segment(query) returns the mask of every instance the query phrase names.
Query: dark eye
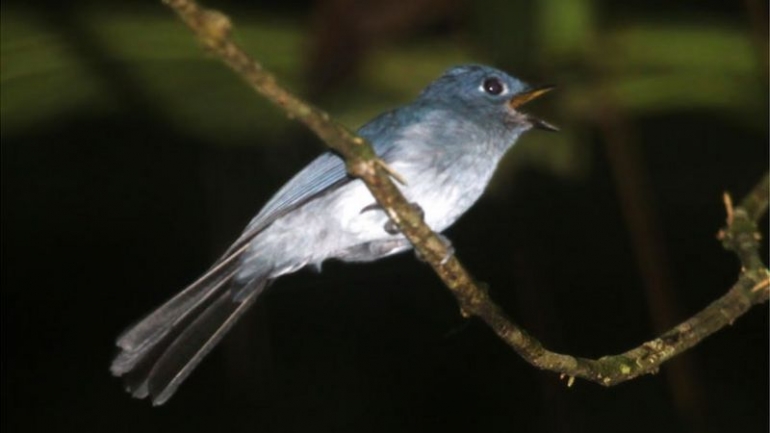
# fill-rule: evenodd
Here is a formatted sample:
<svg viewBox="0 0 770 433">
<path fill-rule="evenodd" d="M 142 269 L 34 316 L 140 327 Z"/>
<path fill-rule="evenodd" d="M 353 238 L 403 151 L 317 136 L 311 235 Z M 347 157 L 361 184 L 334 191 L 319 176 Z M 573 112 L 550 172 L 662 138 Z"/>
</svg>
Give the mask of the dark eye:
<svg viewBox="0 0 770 433">
<path fill-rule="evenodd" d="M 502 93 L 504 89 L 504 86 L 498 78 L 487 78 L 483 83 L 483 88 L 485 92 L 491 95 L 498 95 Z"/>
</svg>

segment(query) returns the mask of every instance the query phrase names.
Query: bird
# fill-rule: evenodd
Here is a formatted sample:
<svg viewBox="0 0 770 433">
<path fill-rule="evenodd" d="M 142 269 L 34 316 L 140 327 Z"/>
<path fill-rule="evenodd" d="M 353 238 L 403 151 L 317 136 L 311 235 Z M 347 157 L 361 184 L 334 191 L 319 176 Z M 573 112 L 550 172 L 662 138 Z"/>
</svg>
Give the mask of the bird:
<svg viewBox="0 0 770 433">
<path fill-rule="evenodd" d="M 137 398 L 150 398 L 154 406 L 163 404 L 176 392 L 180 385 L 275 279 L 308 266 L 320 269 L 322 261 L 333 259 L 349 262 L 370 262 L 411 249 L 411 244 L 377 204 L 363 182 L 348 175 L 343 159 L 330 150 L 319 156 L 293 177 L 267 202 L 223 255 L 199 278 L 120 335 L 115 343 L 119 350 L 110 367 L 113 375 L 122 377 L 127 391 Z M 439 234 L 449 227 L 481 197 L 503 155 L 514 145 L 522 134 L 531 129 L 558 130 L 550 123 L 520 111 L 522 105 L 552 90 L 554 86 L 532 86 L 493 67 L 476 64 L 466 64 L 449 68 L 420 92 L 413 102 L 376 116 L 357 131 L 358 135 L 369 141 L 378 157 L 406 181 L 398 187 L 407 200 L 417 208 L 428 226 Z"/>
</svg>

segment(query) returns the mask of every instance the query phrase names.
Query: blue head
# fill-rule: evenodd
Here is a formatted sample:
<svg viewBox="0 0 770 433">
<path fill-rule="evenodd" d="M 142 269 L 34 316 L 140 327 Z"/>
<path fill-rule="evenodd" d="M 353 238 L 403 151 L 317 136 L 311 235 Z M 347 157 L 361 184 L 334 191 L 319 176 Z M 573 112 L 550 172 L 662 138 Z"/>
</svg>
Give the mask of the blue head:
<svg viewBox="0 0 770 433">
<path fill-rule="evenodd" d="M 556 130 L 556 128 L 545 122 L 518 111 L 519 107 L 551 90 L 552 86 L 533 87 L 497 69 L 481 65 L 461 65 L 449 69 L 422 91 L 418 100 L 425 104 L 444 107 L 449 110 L 457 111 L 471 120 L 492 126 L 503 125 L 507 128 L 525 130 L 534 127 L 550 130 Z"/>
</svg>

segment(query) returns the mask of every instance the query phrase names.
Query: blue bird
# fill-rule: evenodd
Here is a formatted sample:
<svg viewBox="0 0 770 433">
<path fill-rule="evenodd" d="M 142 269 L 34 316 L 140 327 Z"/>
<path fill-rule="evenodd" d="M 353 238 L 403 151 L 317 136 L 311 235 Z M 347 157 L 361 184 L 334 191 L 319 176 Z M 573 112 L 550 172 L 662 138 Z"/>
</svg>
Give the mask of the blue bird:
<svg viewBox="0 0 770 433">
<path fill-rule="evenodd" d="M 412 246 L 376 204 L 363 182 L 348 176 L 342 158 L 326 151 L 297 174 L 272 197 L 228 250 L 201 277 L 122 334 L 116 343 L 120 350 L 111 366 L 112 374 L 125 377 L 128 391 L 138 398 L 150 397 L 155 405 L 163 404 L 273 280 L 309 265 L 320 268 L 322 261 L 332 258 L 350 262 L 367 262 L 408 250 Z M 531 87 L 499 70 L 482 65 L 464 65 L 451 68 L 425 88 L 412 103 L 378 116 L 360 129 L 357 133 L 371 142 L 378 156 L 407 181 L 398 187 L 407 199 L 421 210 L 426 223 L 437 233 L 444 231 L 472 206 L 483 193 L 500 159 L 525 131 L 535 128 L 555 130 L 550 124 L 518 111 L 521 105 L 549 91 L 551 87 Z"/>
</svg>

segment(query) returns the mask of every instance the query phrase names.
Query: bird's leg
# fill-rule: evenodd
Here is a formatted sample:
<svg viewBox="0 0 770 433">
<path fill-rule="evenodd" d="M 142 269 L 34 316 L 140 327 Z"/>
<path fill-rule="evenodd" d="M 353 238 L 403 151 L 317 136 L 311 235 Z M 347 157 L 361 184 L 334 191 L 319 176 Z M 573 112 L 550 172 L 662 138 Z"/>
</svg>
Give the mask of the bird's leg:
<svg viewBox="0 0 770 433">
<path fill-rule="evenodd" d="M 454 255 L 455 251 L 451 241 L 447 237 L 440 233 L 436 233 L 436 234 L 447 249 L 447 254 L 442 259 L 440 263 L 443 265 Z M 400 233 L 400 231 L 398 227 L 392 220 L 388 219 L 384 226 L 384 230 L 391 235 L 396 235 Z M 378 203 L 374 203 L 363 208 L 360 213 L 373 210 L 382 210 L 382 207 Z M 413 208 L 419 214 L 420 218 L 424 220 L 424 210 L 415 202 L 411 202 L 410 204 Z M 415 250 L 415 254 L 420 261 L 426 261 L 419 252 Z"/>
<path fill-rule="evenodd" d="M 440 262 L 443 266 L 454 255 L 455 251 L 451 241 L 444 235 L 440 233 L 436 233 L 437 236 L 447 249 L 447 252 Z M 384 228 L 386 232 L 393 235 L 399 233 L 400 231 L 396 225 L 392 220 L 388 220 Z M 420 216 L 420 219 L 424 221 L 425 212 L 416 202 L 411 202 L 410 204 Z M 418 260 L 425 262 L 426 261 L 419 252 L 420 251 L 415 250 L 415 254 Z"/>
</svg>

